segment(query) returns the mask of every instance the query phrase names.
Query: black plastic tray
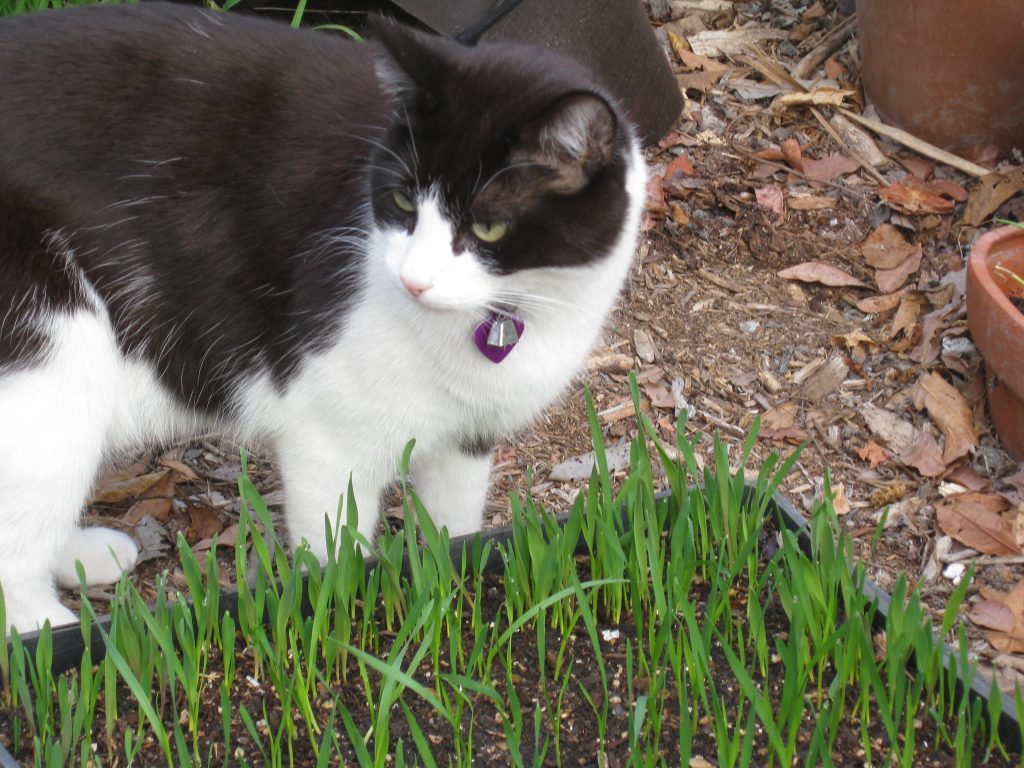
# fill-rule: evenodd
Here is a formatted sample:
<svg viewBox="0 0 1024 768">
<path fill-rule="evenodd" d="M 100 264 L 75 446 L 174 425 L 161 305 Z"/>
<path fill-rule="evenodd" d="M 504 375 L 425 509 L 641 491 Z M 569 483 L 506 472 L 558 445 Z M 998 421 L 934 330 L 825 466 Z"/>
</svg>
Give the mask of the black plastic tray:
<svg viewBox="0 0 1024 768">
<path fill-rule="evenodd" d="M 80 627 L 75 624 L 56 628 L 52 631 L 53 649 L 53 668 L 57 673 L 79 666 L 85 648 Z M 802 549 L 809 553 L 811 549 L 807 520 L 781 493 L 776 493 L 769 503 L 767 513 L 773 516 L 789 530 L 797 534 Z M 1020 728 L 1013 698 L 1001 692 L 1002 704 L 999 731 L 1002 742 L 1008 749 L 1017 752 L 1021 751 Z M 863 588 L 864 594 L 879 605 L 874 620 L 876 630 L 884 629 L 891 603 L 891 596 L 867 578 Z M 976 674 L 969 689 L 964 685 L 962 675 L 958 674 L 957 696 L 962 696 L 964 692 L 987 703 L 990 691 L 990 679 Z M 504 526 L 485 530 L 480 536 L 482 541 L 507 542 L 511 537 L 511 526 Z M 477 533 L 452 539 L 450 549 L 453 562 L 458 562 L 463 548 L 471 543 Z M 230 612 L 237 620 L 237 592 L 224 592 L 220 598 L 221 610 Z M 93 658 L 98 661 L 102 657 L 104 646 L 97 627 L 93 625 L 92 640 Z M 21 768 L 8 751 L 0 744 L 0 768 Z M 483 569 L 493 571 L 502 565 L 496 548 L 492 548 Z M 30 653 L 34 653 L 38 638 L 38 632 L 24 634 L 22 641 Z M 947 671 L 956 654 L 947 644 L 943 645 L 943 666 Z M 102 615 L 98 621 L 105 629 L 109 628 L 110 618 Z M 569 514 L 557 515 L 558 523 L 563 525 Z M 376 560 L 367 559 L 367 568 L 372 568 Z M 657 495 L 659 499 L 668 498 L 668 492 Z"/>
</svg>

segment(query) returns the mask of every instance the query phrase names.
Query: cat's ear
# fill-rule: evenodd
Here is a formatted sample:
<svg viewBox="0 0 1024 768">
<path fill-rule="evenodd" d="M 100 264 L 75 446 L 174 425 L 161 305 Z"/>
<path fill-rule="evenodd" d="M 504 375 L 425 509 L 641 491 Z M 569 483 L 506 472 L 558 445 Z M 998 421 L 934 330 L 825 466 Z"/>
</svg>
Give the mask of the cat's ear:
<svg viewBox="0 0 1024 768">
<path fill-rule="evenodd" d="M 550 178 L 552 191 L 564 194 L 572 194 L 585 187 L 595 175 L 609 164 L 614 156 L 618 123 L 616 112 L 603 97 L 594 92 L 569 92 L 548 106 L 539 116 L 528 123 L 521 132 L 510 159 L 512 163 L 524 163 L 546 169 Z"/>
<path fill-rule="evenodd" d="M 391 95 L 402 98 L 411 93 L 429 91 L 425 86 L 429 85 L 433 72 L 434 57 L 428 54 L 438 36 L 416 30 L 392 18 L 375 13 L 369 20 L 373 38 L 381 45 L 374 59 L 375 70 L 382 87 Z"/>
</svg>

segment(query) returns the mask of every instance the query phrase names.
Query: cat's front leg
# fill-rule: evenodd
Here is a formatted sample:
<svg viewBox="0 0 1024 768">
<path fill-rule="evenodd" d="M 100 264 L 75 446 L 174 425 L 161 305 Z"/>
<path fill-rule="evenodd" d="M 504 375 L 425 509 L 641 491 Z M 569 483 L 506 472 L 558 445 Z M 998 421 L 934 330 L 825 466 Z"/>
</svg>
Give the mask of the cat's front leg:
<svg viewBox="0 0 1024 768">
<path fill-rule="evenodd" d="M 358 513 L 357 530 L 368 542 L 373 543 L 379 520 L 379 500 L 383 488 L 390 478 L 385 461 L 374 461 L 371 448 L 358 452 L 357 446 L 341 441 L 338 437 L 317 430 L 303 431 L 298 434 L 288 435 L 276 445 L 279 466 L 284 484 L 286 520 L 290 545 L 295 548 L 305 540 L 314 554 L 324 563 L 327 558 L 326 525 L 328 521 L 336 538 L 338 527 L 347 523 L 346 512 L 349 506 L 342 496 L 348 492 L 350 477 Z"/>
<path fill-rule="evenodd" d="M 436 446 L 419 454 L 414 449 L 410 471 L 413 487 L 437 528 L 446 526 L 451 537 L 474 533 L 482 528 L 483 514 L 488 492 L 491 467 L 491 449 L 481 445 L 456 445 Z"/>
</svg>

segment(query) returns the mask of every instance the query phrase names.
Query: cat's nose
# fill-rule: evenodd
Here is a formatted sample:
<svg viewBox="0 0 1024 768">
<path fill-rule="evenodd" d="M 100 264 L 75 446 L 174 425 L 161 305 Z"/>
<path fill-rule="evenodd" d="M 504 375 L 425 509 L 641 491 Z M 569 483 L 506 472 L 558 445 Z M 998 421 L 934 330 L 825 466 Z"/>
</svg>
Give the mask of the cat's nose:
<svg viewBox="0 0 1024 768">
<path fill-rule="evenodd" d="M 410 294 L 414 297 L 418 297 L 431 286 L 429 284 L 425 285 L 409 279 L 409 278 L 403 275 L 400 278 L 403 285 Z"/>
</svg>

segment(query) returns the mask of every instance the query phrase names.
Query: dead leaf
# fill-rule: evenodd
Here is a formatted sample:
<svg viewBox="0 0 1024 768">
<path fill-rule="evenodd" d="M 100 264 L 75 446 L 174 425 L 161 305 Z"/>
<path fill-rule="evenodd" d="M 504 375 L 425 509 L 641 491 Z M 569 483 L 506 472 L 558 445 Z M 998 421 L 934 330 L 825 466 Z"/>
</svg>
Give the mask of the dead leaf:
<svg viewBox="0 0 1024 768">
<path fill-rule="evenodd" d="M 652 337 L 649 332 L 642 328 L 636 328 L 633 333 L 635 350 L 638 357 L 646 363 L 653 363 L 656 357 L 656 353 Z"/>
<path fill-rule="evenodd" d="M 826 182 L 831 181 L 839 177 L 857 170 L 861 166 L 858 162 L 837 154 L 833 154 L 820 159 L 803 158 L 802 171 L 805 177 L 813 181 Z"/>
<path fill-rule="evenodd" d="M 890 463 L 893 457 L 883 446 L 873 441 L 869 441 L 857 451 L 860 458 L 869 462 L 870 467 L 874 468 L 880 465 Z"/>
<path fill-rule="evenodd" d="M 915 177 L 922 180 L 926 180 L 932 176 L 936 167 L 936 162 L 928 159 L 916 156 L 896 156 L 896 161 Z"/>
<path fill-rule="evenodd" d="M 661 175 L 652 174 L 647 185 L 646 210 L 651 213 L 657 215 L 662 216 L 666 215 L 669 211 L 665 196 L 665 192 L 662 184 L 663 180 Z"/>
<path fill-rule="evenodd" d="M 1020 580 L 1008 594 L 984 586 L 979 589 L 986 602 L 992 602 L 1002 606 L 1008 611 L 1012 620 L 1012 625 L 1007 629 L 1002 628 L 1005 624 L 1005 615 L 993 608 L 981 616 L 982 621 L 989 620 L 992 625 L 985 634 L 994 649 L 1006 653 L 1024 653 L 1024 580 Z M 969 618 L 974 619 L 969 613 Z"/>
<path fill-rule="evenodd" d="M 1020 553 L 1009 524 L 1001 514 L 1009 505 L 998 495 L 971 492 L 952 496 L 935 505 L 937 522 L 944 532 L 964 545 L 983 553 L 994 555 L 1012 555 Z"/>
<path fill-rule="evenodd" d="M 862 363 L 866 360 L 867 355 L 871 355 L 878 354 L 880 350 L 879 344 L 867 334 L 857 328 L 853 331 L 846 334 L 831 336 L 831 343 L 834 345 L 841 345 L 845 346 L 850 350 L 851 356 L 855 362 Z"/>
<path fill-rule="evenodd" d="M 909 277 L 919 269 L 922 261 L 922 251 L 919 247 L 913 254 L 896 267 L 891 269 L 877 269 L 875 273 L 875 280 L 880 290 L 884 293 L 892 293 L 903 285 Z"/>
<path fill-rule="evenodd" d="M 803 166 L 802 151 L 798 141 L 791 138 L 784 141 L 781 146 L 782 158 L 798 171 L 803 172 Z"/>
<path fill-rule="evenodd" d="M 832 495 L 832 504 L 836 515 L 842 517 L 850 512 L 850 505 L 848 500 L 845 495 L 844 483 L 833 483 L 831 487 Z"/>
<path fill-rule="evenodd" d="M 103 503 L 115 503 L 142 496 L 152 487 L 166 478 L 170 475 L 170 469 L 163 469 L 158 471 L 137 476 L 114 482 L 104 487 L 98 487 L 89 501 L 90 504 Z"/>
<path fill-rule="evenodd" d="M 879 197 L 899 210 L 907 214 L 948 213 L 953 210 L 954 203 L 950 200 L 928 191 L 909 186 L 903 183 L 894 183 L 879 189 Z"/>
<path fill-rule="evenodd" d="M 908 353 L 908 357 L 913 361 L 923 364 L 933 362 L 938 358 L 941 347 L 941 333 L 947 329 L 946 320 L 941 316 L 933 313 L 925 317 L 921 327 L 919 340 L 912 350 Z"/>
<path fill-rule="evenodd" d="M 782 270 L 777 273 L 779 277 L 806 282 L 819 283 L 834 287 L 868 287 L 864 282 L 841 269 L 819 262 L 805 262 Z"/>
<path fill-rule="evenodd" d="M 972 623 L 982 628 L 995 630 L 1002 633 L 1012 633 L 1016 622 L 1013 612 L 1003 603 L 995 600 L 983 600 L 973 605 L 967 616 Z"/>
<path fill-rule="evenodd" d="M 945 472 L 946 464 L 942 458 L 942 452 L 933 436 L 928 432 L 917 432 L 914 440 L 907 449 L 901 452 L 899 458 L 902 463 L 917 470 L 920 474 L 926 477 L 939 477 Z"/>
<path fill-rule="evenodd" d="M 969 226 L 980 227 L 1001 205 L 1024 189 L 1024 171 L 1016 169 L 1008 174 L 991 173 L 981 178 L 977 186 L 970 192 L 969 199 L 965 208 L 962 221 Z"/>
<path fill-rule="evenodd" d="M 909 289 L 904 289 L 895 293 L 868 297 L 857 302 L 856 307 L 862 312 L 869 314 L 881 314 L 890 311 L 898 306 Z"/>
<path fill-rule="evenodd" d="M 191 482 L 199 481 L 200 477 L 195 472 L 192 468 L 183 462 L 168 458 L 161 458 L 159 462 L 161 466 L 172 470 L 179 475 L 178 481 Z"/>
<path fill-rule="evenodd" d="M 141 546 L 141 551 L 136 562 L 136 566 L 145 561 L 163 556 L 170 546 L 169 535 L 166 529 L 152 517 L 146 516 L 141 519 L 134 529 L 134 536 Z"/>
<path fill-rule="evenodd" d="M 668 409 L 674 409 L 676 404 L 675 398 L 667 387 L 657 384 L 648 384 L 644 386 L 644 392 L 648 397 L 653 407 Z"/>
<path fill-rule="evenodd" d="M 909 243 L 892 224 L 885 223 L 876 228 L 864 241 L 861 245 L 861 251 L 865 258 L 866 263 L 873 267 L 881 269 L 892 269 L 902 264 L 913 254 L 921 251 L 921 246 Z"/>
<path fill-rule="evenodd" d="M 991 489 L 991 483 L 987 480 L 981 477 L 968 465 L 965 464 L 958 467 L 947 476 L 947 480 L 954 482 L 971 491 L 985 491 Z"/>
<path fill-rule="evenodd" d="M 685 152 L 674 157 L 665 169 L 664 178 L 669 179 L 686 176 L 693 176 L 697 173 Z"/>
<path fill-rule="evenodd" d="M 765 413 L 762 418 L 763 429 L 782 430 L 787 429 L 793 426 L 798 412 L 798 407 L 796 403 L 788 402 L 769 408 Z"/>
<path fill-rule="evenodd" d="M 977 438 L 974 431 L 971 408 L 963 395 L 935 371 L 918 378 L 913 389 L 914 406 L 919 410 L 926 409 L 930 418 L 942 431 L 945 437 L 945 447 L 943 453 L 943 460 L 947 465 L 966 455 L 973 448 L 977 446 Z"/>
<path fill-rule="evenodd" d="M 826 77 L 832 80 L 838 80 L 840 77 L 846 70 L 845 66 L 833 56 L 825 61 L 824 66 Z"/>
<path fill-rule="evenodd" d="M 921 295 L 910 291 L 904 294 L 898 310 L 893 320 L 891 335 L 894 338 L 902 332 L 906 332 L 912 329 L 918 324 L 923 303 Z"/>
<path fill-rule="evenodd" d="M 776 215 L 777 223 L 782 223 L 785 218 L 785 205 L 783 191 L 778 185 L 770 185 L 755 189 L 755 197 L 758 204 L 772 212 Z"/>
<path fill-rule="evenodd" d="M 768 440 L 776 443 L 780 445 L 786 444 L 795 445 L 800 445 L 809 438 L 806 430 L 796 427 L 791 426 L 786 428 L 774 429 L 766 428 L 761 430 L 758 435 L 758 439 Z"/>
<path fill-rule="evenodd" d="M 145 498 L 134 503 L 125 514 L 122 519 L 126 524 L 137 525 L 144 517 L 148 516 L 160 522 L 167 522 L 173 510 L 173 499 L 169 497 L 164 498 Z"/>
<path fill-rule="evenodd" d="M 186 536 L 187 540 L 193 542 L 209 538 L 223 530 L 224 526 L 219 514 L 213 509 L 209 507 L 196 507 L 190 510 L 190 524 Z"/>
</svg>

